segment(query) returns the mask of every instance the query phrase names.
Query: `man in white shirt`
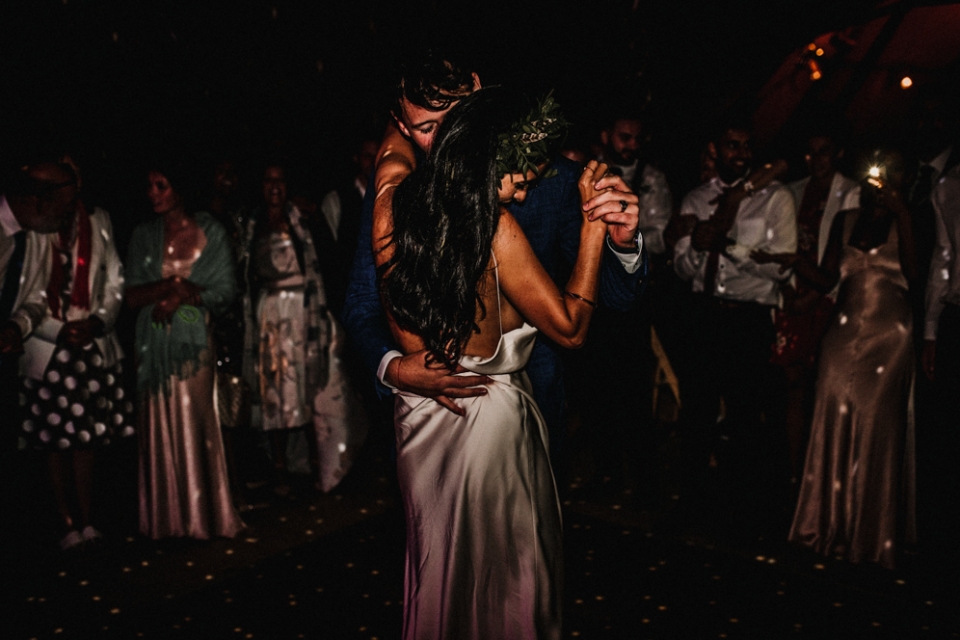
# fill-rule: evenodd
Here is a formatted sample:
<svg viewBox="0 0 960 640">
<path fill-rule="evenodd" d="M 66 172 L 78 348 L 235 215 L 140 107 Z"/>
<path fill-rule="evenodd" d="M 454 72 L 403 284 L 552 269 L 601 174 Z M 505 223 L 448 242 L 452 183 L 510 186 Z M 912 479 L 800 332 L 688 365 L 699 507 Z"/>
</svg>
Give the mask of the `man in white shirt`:
<svg viewBox="0 0 960 640">
<path fill-rule="evenodd" d="M 722 396 L 725 412 L 723 429 L 732 451 L 742 451 L 731 460 L 741 463 L 773 460 L 781 449 L 782 429 L 770 427 L 782 410 L 782 373 L 769 363 L 774 335 L 772 312 L 779 299 L 779 284 L 791 275 L 774 263 L 759 264 L 751 257 L 753 252 L 794 253 L 797 247 L 796 207 L 791 193 L 777 181 L 755 187 L 750 174 L 752 155 L 749 130 L 745 124 L 731 123 L 719 128 L 708 148 L 716 163 L 718 175 L 686 195 L 678 213 L 698 219 L 691 233 L 679 239 L 674 250 L 675 269 L 680 278 L 689 281 L 696 297 L 694 327 L 689 338 L 696 362 L 681 385 L 684 419 L 704 448 L 715 449 L 711 426 L 717 423 Z"/>
<path fill-rule="evenodd" d="M 930 309 L 928 284 L 933 286 L 938 300 L 943 282 L 928 281 L 927 276 L 934 273 L 932 263 L 943 264 L 942 256 L 936 255 L 939 242 L 933 194 L 947 174 L 960 164 L 960 145 L 952 144 L 957 132 L 957 114 L 953 112 L 960 107 L 955 97 L 951 99 L 940 86 L 931 86 L 917 96 L 915 106 L 914 141 L 916 161 L 908 178 L 909 187 L 906 193 L 915 235 L 917 262 L 920 271 L 919 280 L 910 293 L 913 304 L 915 337 L 927 340 L 932 333 L 928 325 L 936 326 L 937 317 L 929 321 L 925 318 Z M 930 391 L 921 379 L 918 390 L 919 397 L 923 398 Z M 919 355 L 927 350 L 919 341 L 916 345 Z M 919 407 L 922 418 L 925 407 Z M 925 360 L 921 366 L 926 367 Z"/>
<path fill-rule="evenodd" d="M 936 243 L 930 266 L 926 297 L 926 318 L 924 330 L 925 345 L 923 358 L 924 372 L 931 380 L 960 376 L 960 342 L 956 349 L 945 350 L 948 345 L 942 344 L 940 338 L 943 331 L 951 332 L 948 341 L 960 339 L 960 280 L 960 180 L 960 165 L 941 178 L 931 194 L 936 226 Z"/>
<path fill-rule="evenodd" d="M 944 302 L 951 303 L 949 291 L 957 285 L 943 278 L 944 270 L 956 269 L 953 257 L 945 259 L 944 252 L 949 244 L 949 230 L 957 205 L 949 200 L 956 197 L 952 179 L 945 180 L 960 163 L 960 144 L 957 144 L 959 99 L 955 87 L 939 84 L 923 86 L 914 99 L 912 152 L 916 160 L 908 170 L 905 193 L 910 213 L 914 237 L 918 276 L 908 292 L 912 308 L 917 368 L 933 376 L 917 375 L 914 390 L 916 434 L 918 501 L 918 525 L 922 531 L 920 539 L 929 541 L 942 532 L 944 542 L 960 534 L 960 525 L 948 525 L 949 515 L 956 515 L 957 486 L 960 480 L 954 458 L 960 444 L 957 439 L 956 386 L 949 390 L 951 362 L 956 362 L 955 351 L 950 352 L 952 307 L 940 307 Z M 946 223 L 947 239 L 939 236 L 938 225 Z"/>
<path fill-rule="evenodd" d="M 371 139 L 366 139 L 361 141 L 352 157 L 353 170 L 348 181 L 343 181 L 323 197 L 319 208 L 329 229 L 337 251 L 337 261 L 340 267 L 335 274 L 324 274 L 325 280 L 336 278 L 335 291 L 345 292 L 360 229 L 360 221 L 364 199 L 372 173 L 379 145 L 378 141 Z M 342 300 L 336 308 L 342 308 Z"/>
<path fill-rule="evenodd" d="M 932 387 L 929 397 L 931 422 L 924 426 L 925 436 L 919 442 L 927 444 L 927 463 L 921 477 L 928 478 L 921 505 L 921 524 L 926 520 L 925 536 L 945 545 L 954 545 L 960 532 L 960 521 L 956 507 L 960 499 L 960 478 L 955 457 L 960 448 L 960 404 L 957 400 L 957 393 L 960 388 L 960 166 L 956 166 L 938 181 L 931 194 L 936 226 L 936 238 L 926 291 L 926 312 L 922 360 L 923 370 Z"/>
<path fill-rule="evenodd" d="M 593 452 L 597 475 L 585 482 L 588 490 L 613 497 L 622 489 L 632 489 L 642 508 L 655 497 L 656 470 L 654 430 L 650 423 L 654 366 L 654 357 L 651 347 L 651 325 L 672 305 L 663 288 L 667 274 L 667 256 L 663 235 L 672 211 L 672 197 L 665 175 L 646 160 L 642 122 L 633 104 L 612 105 L 605 114 L 605 124 L 600 133 L 602 148 L 597 160 L 608 164 L 611 172 L 621 176 L 639 198 L 638 224 L 650 258 L 649 275 L 645 283 L 644 303 L 625 310 L 602 307 L 595 310 L 585 347 L 577 354 L 568 354 L 572 383 L 570 388 L 579 401 L 583 441 Z M 618 402 L 608 402 L 611 397 L 620 398 Z"/>
<path fill-rule="evenodd" d="M 907 202 L 911 215 L 919 275 L 918 281 L 909 294 L 913 304 L 915 334 L 917 353 L 922 353 L 921 339 L 925 330 L 927 271 L 933 257 L 936 240 L 936 226 L 931 195 L 939 180 L 960 163 L 960 145 L 953 144 L 958 131 L 958 113 L 960 101 L 946 88 L 939 85 L 929 85 L 916 98 L 914 108 L 914 154 L 917 160 L 908 175 Z M 926 392 L 926 388 L 920 388 L 921 396 Z"/>
</svg>

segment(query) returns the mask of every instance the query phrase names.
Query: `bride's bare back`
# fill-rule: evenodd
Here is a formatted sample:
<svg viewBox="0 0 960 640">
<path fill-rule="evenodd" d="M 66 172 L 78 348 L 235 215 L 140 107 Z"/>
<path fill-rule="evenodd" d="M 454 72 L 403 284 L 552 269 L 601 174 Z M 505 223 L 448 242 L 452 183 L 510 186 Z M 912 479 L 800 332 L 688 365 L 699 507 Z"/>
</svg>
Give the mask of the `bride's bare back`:
<svg viewBox="0 0 960 640">
<path fill-rule="evenodd" d="M 592 221 L 584 214 L 580 235 L 580 248 L 575 266 L 566 290 L 576 293 L 580 298 L 564 295 L 542 267 L 515 218 L 504 208 L 492 244 L 492 254 L 496 260 L 496 272 L 493 256 L 478 287 L 487 312 L 481 316 L 479 306 L 476 320 L 479 330 L 468 341 L 463 351 L 465 355 L 488 357 L 495 353 L 501 334 L 520 327 L 525 320 L 563 347 L 578 348 L 585 338 L 593 308 L 582 299 L 596 301 L 598 293 L 598 280 L 604 240 L 607 233 L 606 224 L 599 220 Z M 391 330 L 403 353 L 414 353 L 425 348 L 421 337 L 398 326 L 388 308 L 387 313 Z M 580 178 L 579 184 L 582 203 L 597 195 L 594 185 L 604 170 L 591 163 Z M 393 246 L 385 242 L 375 249 L 375 260 L 379 267 L 393 256 Z M 392 227 L 391 221 L 375 220 L 375 238 L 387 238 Z"/>
<path fill-rule="evenodd" d="M 498 265 L 495 251 L 493 253 L 488 268 L 478 286 L 478 290 L 486 312 L 481 317 L 479 305 L 476 321 L 479 331 L 474 334 L 464 347 L 463 354 L 471 356 L 490 357 L 496 352 L 502 334 L 521 327 L 525 320 L 506 296 L 502 294 L 499 280 L 503 273 L 503 269 L 510 267 Z M 497 244 L 496 237 L 500 235 L 498 231 L 493 244 Z"/>
</svg>

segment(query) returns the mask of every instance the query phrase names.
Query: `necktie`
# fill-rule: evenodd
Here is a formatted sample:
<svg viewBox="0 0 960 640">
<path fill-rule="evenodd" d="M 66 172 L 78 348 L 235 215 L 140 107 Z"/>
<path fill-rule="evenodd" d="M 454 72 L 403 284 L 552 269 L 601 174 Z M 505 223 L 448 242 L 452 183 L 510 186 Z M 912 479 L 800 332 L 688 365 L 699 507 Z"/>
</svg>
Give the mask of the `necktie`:
<svg viewBox="0 0 960 640">
<path fill-rule="evenodd" d="M 914 318 L 915 326 L 922 313 L 923 306 L 922 302 L 926 283 L 927 272 L 933 252 L 936 238 L 936 225 L 931 196 L 933 185 L 934 168 L 929 165 L 922 165 L 912 186 L 909 195 L 909 207 L 913 229 L 916 254 L 920 273 L 920 280 L 917 287 L 911 287 L 917 305 Z"/>
<path fill-rule="evenodd" d="M 910 208 L 913 210 L 929 201 L 932 189 L 933 175 L 935 170 L 933 166 L 925 164 L 919 168 L 916 179 L 913 184 L 910 191 L 909 202 Z"/>
<path fill-rule="evenodd" d="M 19 292 L 26 247 L 26 232 L 22 230 L 14 233 L 15 246 L 6 273 L 2 290 L 0 290 L 0 322 L 4 322 L 10 318 L 16 298 Z"/>
<path fill-rule="evenodd" d="M 709 295 L 713 295 L 714 291 L 716 278 L 719 264 L 719 252 L 715 251 L 710 251 L 708 255 L 704 278 L 703 292 Z"/>
</svg>

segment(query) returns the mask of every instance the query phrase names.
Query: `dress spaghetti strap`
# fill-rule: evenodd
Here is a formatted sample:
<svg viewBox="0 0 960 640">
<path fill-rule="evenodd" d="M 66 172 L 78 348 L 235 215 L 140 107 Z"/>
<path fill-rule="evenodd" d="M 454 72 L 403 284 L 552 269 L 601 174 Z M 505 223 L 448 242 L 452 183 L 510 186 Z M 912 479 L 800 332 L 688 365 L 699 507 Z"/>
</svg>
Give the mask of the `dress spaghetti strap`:
<svg viewBox="0 0 960 640">
<path fill-rule="evenodd" d="M 491 250 L 491 256 L 493 260 L 497 297 L 496 295 L 498 310 L 498 322 L 500 330 L 500 337 L 502 338 L 503 334 L 502 325 L 502 314 L 501 309 L 499 279 L 498 266 L 498 262 L 494 253 Z"/>
</svg>

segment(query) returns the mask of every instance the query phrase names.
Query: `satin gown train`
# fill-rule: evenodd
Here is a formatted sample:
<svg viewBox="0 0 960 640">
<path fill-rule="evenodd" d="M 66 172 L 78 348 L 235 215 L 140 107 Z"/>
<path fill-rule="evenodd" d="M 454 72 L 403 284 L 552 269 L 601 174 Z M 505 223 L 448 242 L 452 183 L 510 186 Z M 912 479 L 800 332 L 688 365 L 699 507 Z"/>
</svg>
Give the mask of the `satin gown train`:
<svg viewBox="0 0 960 640">
<path fill-rule="evenodd" d="M 526 325 L 501 336 L 497 352 L 487 360 L 466 356 L 460 362 L 471 371 L 492 376 L 487 395 L 459 401 L 467 415 L 458 417 L 432 400 L 406 393 L 397 394 L 395 414 L 398 476 L 406 510 L 407 540 L 403 634 L 405 640 L 447 639 L 468 640 L 555 639 L 560 637 L 560 602 L 562 590 L 562 529 L 559 502 L 548 455 L 548 438 L 545 423 L 533 399 L 524 367 L 536 338 L 536 328 Z"/>
<path fill-rule="evenodd" d="M 852 562 L 871 561 L 892 569 L 902 542 L 915 539 L 913 433 L 911 403 L 914 362 L 911 310 L 907 294 L 907 283 L 900 266 L 897 231 L 893 225 L 886 243 L 864 252 L 848 243 L 856 215 L 846 215 L 837 310 L 822 343 L 813 420 L 800 493 L 789 539 L 825 555 L 838 555 Z"/>
</svg>

